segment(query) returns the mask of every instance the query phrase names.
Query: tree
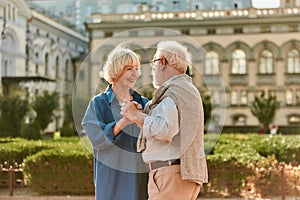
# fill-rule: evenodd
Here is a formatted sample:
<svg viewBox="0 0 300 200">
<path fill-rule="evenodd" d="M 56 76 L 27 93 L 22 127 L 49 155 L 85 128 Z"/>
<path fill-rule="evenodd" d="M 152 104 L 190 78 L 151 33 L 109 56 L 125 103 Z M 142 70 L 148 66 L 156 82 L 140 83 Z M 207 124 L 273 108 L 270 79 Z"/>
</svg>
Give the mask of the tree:
<svg viewBox="0 0 300 200">
<path fill-rule="evenodd" d="M 61 130 L 61 135 L 64 136 L 72 136 L 76 135 L 76 128 L 74 122 L 72 108 L 72 102 L 71 98 L 67 97 L 65 101 L 64 115 L 64 119 L 63 126 Z"/>
<path fill-rule="evenodd" d="M 207 123 L 210 123 L 212 109 L 211 98 L 209 94 L 207 93 L 201 95 L 202 97 L 202 101 L 204 112 L 204 125 L 207 125 Z"/>
<path fill-rule="evenodd" d="M 43 94 L 44 95 L 40 95 L 36 96 L 32 106 L 33 108 L 36 112 L 36 118 L 37 122 L 42 130 L 46 129 L 49 124 L 53 121 L 53 111 L 58 108 L 59 102 L 58 94 L 56 93 L 49 94 L 46 90 Z"/>
<path fill-rule="evenodd" d="M 20 136 L 22 125 L 24 121 L 24 118 L 26 114 L 29 110 L 29 102 L 26 95 L 24 95 L 19 91 L 15 91 L 10 94 L 5 96 L 0 96 L 0 136 L 4 137 L 8 136 L 15 137 Z"/>
<path fill-rule="evenodd" d="M 257 118 L 260 123 L 264 125 L 265 129 L 268 129 L 269 125 L 273 120 L 275 116 L 276 112 L 276 111 L 279 107 L 279 103 L 276 100 L 276 95 L 269 94 L 268 97 L 265 97 L 265 92 L 262 92 L 260 96 L 255 96 L 255 98 L 251 106 L 251 113 Z"/>
</svg>

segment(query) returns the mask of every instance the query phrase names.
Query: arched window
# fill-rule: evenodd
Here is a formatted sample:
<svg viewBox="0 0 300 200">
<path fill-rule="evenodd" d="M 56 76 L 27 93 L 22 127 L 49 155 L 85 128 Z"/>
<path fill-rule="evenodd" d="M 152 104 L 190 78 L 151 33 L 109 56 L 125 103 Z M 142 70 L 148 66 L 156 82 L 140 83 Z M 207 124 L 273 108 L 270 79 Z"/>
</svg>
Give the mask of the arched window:
<svg viewBox="0 0 300 200">
<path fill-rule="evenodd" d="M 300 73 L 300 56 L 299 51 L 295 50 L 297 49 L 292 49 L 294 50 L 289 51 L 287 60 L 287 73 Z"/>
<path fill-rule="evenodd" d="M 8 74 L 8 61 L 6 60 L 4 60 L 4 68 L 2 70 L 2 76 L 7 76 Z"/>
<path fill-rule="evenodd" d="M 274 71 L 274 58 L 272 52 L 268 50 L 264 50 L 264 52 L 263 50 L 260 56 L 259 63 L 259 74 L 272 74 Z"/>
<path fill-rule="evenodd" d="M 39 54 L 37 51 L 35 54 L 35 63 L 36 61 L 35 68 L 35 73 L 38 74 L 39 72 L 39 63 L 38 65 Z"/>
<path fill-rule="evenodd" d="M 65 65 L 65 81 L 71 80 L 70 79 L 70 75 L 69 72 L 70 74 L 69 69 L 69 60 L 66 60 Z"/>
<path fill-rule="evenodd" d="M 239 49 L 235 50 L 232 54 L 232 71 L 231 69 L 232 74 L 246 74 L 246 56 L 245 52 Z"/>
<path fill-rule="evenodd" d="M 300 122 L 300 115 L 292 114 L 294 115 L 289 115 L 288 118 L 288 123 L 291 124 L 299 124 Z"/>
<path fill-rule="evenodd" d="M 211 75 L 214 74 L 219 74 L 219 56 L 216 52 L 212 51 L 211 51 L 207 53 L 205 57 L 205 74 Z"/>
<path fill-rule="evenodd" d="M 49 72 L 49 55 L 47 52 L 45 55 L 45 75 L 47 76 Z"/>
<path fill-rule="evenodd" d="M 55 78 L 58 79 L 59 77 L 59 63 L 60 61 L 58 56 L 56 57 L 55 68 Z"/>
<path fill-rule="evenodd" d="M 238 126 L 242 126 L 246 125 L 246 119 L 245 115 L 240 114 L 236 114 L 238 115 L 235 115 L 232 117 L 233 125 Z"/>
</svg>

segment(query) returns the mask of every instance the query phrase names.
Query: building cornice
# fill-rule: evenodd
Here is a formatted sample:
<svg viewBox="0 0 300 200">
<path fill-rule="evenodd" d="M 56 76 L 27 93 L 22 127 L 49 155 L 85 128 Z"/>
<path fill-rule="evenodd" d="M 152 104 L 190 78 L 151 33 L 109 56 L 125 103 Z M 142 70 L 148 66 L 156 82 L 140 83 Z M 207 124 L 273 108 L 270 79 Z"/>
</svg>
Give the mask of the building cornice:
<svg viewBox="0 0 300 200">
<path fill-rule="evenodd" d="M 31 10 L 32 16 L 34 18 L 38 20 L 43 22 L 43 23 L 48 25 L 63 32 L 67 34 L 84 42 L 88 42 L 90 40 L 87 37 L 83 36 L 77 32 L 55 21 L 42 14 L 39 13 L 34 10 Z"/>
<path fill-rule="evenodd" d="M 277 24 L 275 23 L 285 24 L 300 23 L 300 8 L 287 8 L 265 9 L 248 8 L 250 9 L 245 9 L 205 11 L 196 10 L 198 11 L 167 12 L 161 13 L 154 12 L 123 14 L 106 14 L 96 13 L 91 16 L 92 22 L 86 24 L 87 29 L 120 29 L 129 28 L 152 27 L 170 27 L 174 26 L 178 28 L 187 27 L 191 28 L 192 27 L 211 26 L 209 27 L 218 26 L 225 26 L 230 25 L 230 26 L 266 24 Z"/>
</svg>

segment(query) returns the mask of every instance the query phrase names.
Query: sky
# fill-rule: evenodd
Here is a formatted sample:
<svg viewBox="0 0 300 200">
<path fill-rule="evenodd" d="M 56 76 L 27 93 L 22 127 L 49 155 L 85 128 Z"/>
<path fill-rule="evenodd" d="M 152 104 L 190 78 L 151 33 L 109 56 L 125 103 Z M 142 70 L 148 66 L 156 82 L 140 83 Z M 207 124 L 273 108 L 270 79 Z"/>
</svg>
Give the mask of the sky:
<svg viewBox="0 0 300 200">
<path fill-rule="evenodd" d="M 280 3 L 280 0 L 252 0 L 253 7 L 258 8 L 275 8 L 279 7 Z"/>
</svg>

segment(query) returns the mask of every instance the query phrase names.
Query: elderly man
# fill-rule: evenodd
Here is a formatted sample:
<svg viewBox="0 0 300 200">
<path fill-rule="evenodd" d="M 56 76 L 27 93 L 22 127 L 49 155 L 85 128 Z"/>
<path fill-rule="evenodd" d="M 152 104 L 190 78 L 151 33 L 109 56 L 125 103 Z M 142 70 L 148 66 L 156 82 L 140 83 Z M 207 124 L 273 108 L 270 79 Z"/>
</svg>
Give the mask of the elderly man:
<svg viewBox="0 0 300 200">
<path fill-rule="evenodd" d="M 137 146 L 138 151 L 142 151 L 143 160 L 148 164 L 150 169 L 148 186 L 149 200 L 173 199 L 180 200 L 193 200 L 197 198 L 202 183 L 207 182 L 208 178 L 206 160 L 204 150 L 204 117 L 201 97 L 197 89 L 193 84 L 191 78 L 185 73 L 190 62 L 191 56 L 186 47 L 175 41 L 165 41 L 159 43 L 154 58 L 151 62 L 153 80 L 153 84 L 157 89 L 152 100 L 148 102 L 143 112 L 137 107 L 137 103 L 133 102 L 127 102 L 122 105 L 121 111 L 121 115 L 136 123 L 141 129 Z"/>
</svg>

